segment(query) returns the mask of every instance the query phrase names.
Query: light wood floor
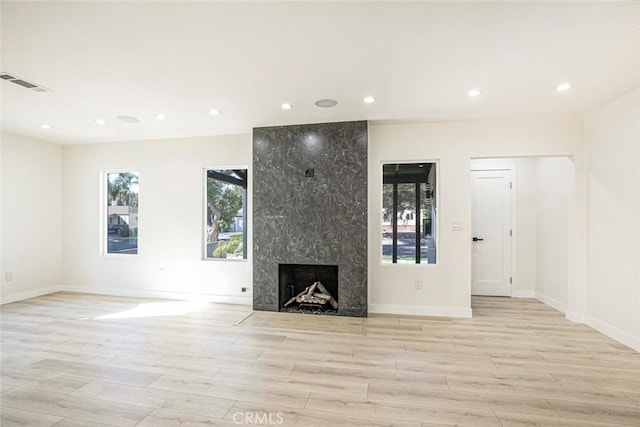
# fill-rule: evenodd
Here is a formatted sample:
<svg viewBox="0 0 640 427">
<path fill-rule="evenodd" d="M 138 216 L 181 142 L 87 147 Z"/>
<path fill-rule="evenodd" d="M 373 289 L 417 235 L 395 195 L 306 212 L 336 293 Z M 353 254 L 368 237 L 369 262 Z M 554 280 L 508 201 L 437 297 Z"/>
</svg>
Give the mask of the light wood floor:
<svg viewBox="0 0 640 427">
<path fill-rule="evenodd" d="M 474 319 L 425 318 L 375 315 L 367 319 L 261 312 L 252 313 L 248 307 L 212 304 L 197 306 L 190 303 L 64 293 L 60 293 L 1 306 L 1 426 L 236 426 L 242 423 L 294 426 L 420 426 L 449 425 L 488 426 L 546 425 L 551 426 L 640 426 L 640 354 L 582 325 L 570 323 L 558 312 L 534 300 L 495 298 L 473 298 Z"/>
</svg>

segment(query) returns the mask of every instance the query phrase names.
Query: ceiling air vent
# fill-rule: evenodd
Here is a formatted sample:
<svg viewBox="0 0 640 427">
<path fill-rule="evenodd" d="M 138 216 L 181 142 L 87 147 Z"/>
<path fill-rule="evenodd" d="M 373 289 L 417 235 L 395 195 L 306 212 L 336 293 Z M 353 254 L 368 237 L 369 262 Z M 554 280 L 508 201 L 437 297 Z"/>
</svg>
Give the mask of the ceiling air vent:
<svg viewBox="0 0 640 427">
<path fill-rule="evenodd" d="M 10 74 L 3 72 L 0 75 L 0 79 L 10 82 L 30 90 L 41 93 L 50 91 L 50 89 L 44 87 L 33 83 L 26 80 Z"/>
</svg>

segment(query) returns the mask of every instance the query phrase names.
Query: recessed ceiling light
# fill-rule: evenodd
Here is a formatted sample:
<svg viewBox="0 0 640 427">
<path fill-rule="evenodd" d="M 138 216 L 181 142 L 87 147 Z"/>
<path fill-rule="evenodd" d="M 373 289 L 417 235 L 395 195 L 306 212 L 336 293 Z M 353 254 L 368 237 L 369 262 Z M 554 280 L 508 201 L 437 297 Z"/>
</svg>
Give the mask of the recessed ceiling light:
<svg viewBox="0 0 640 427">
<path fill-rule="evenodd" d="M 102 125 L 106 125 L 106 121 L 103 119 L 96 119 L 95 122 L 95 124 Z"/>
<path fill-rule="evenodd" d="M 324 108 L 330 108 L 335 107 L 338 103 L 338 101 L 333 99 L 322 99 L 315 101 L 315 103 L 314 103 L 317 107 Z"/>
<path fill-rule="evenodd" d="M 363 100 L 364 103 L 370 104 L 375 102 L 376 100 L 376 98 L 372 96 L 366 96 Z"/>
<path fill-rule="evenodd" d="M 472 89 L 468 91 L 467 95 L 470 97 L 475 97 L 480 95 L 481 94 L 480 90 L 476 89 Z"/>
<path fill-rule="evenodd" d="M 138 123 L 139 121 L 140 120 L 136 118 L 131 116 L 120 115 L 115 117 L 117 118 L 117 119 L 124 122 L 131 123 Z"/>
<path fill-rule="evenodd" d="M 159 120 L 165 120 L 166 118 L 167 117 L 163 114 L 156 114 L 154 117 Z"/>
<path fill-rule="evenodd" d="M 566 83 L 563 83 L 559 84 L 556 88 L 557 91 L 561 92 L 569 90 L 571 87 L 571 85 L 570 84 L 565 82 Z"/>
<path fill-rule="evenodd" d="M 216 109 L 211 109 L 209 112 L 209 114 L 213 116 L 217 116 L 221 114 L 220 110 Z"/>
<path fill-rule="evenodd" d="M 48 124 L 41 124 L 38 126 L 42 129 L 48 129 L 46 130 L 52 129 L 52 126 Z"/>
<path fill-rule="evenodd" d="M 285 103 L 281 104 L 281 109 L 286 110 L 292 109 L 293 107 L 293 105 L 289 103 Z"/>
</svg>

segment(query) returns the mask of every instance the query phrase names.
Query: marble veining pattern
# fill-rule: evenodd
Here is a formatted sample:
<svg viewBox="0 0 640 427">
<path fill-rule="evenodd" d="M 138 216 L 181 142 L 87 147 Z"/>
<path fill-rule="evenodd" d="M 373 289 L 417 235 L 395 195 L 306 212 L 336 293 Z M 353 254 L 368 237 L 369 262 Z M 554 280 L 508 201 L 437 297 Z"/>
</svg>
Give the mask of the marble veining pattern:
<svg viewBox="0 0 640 427">
<path fill-rule="evenodd" d="M 255 310 L 278 311 L 278 264 L 312 264 L 339 265 L 339 314 L 349 316 L 367 316 L 367 122 L 350 122 L 255 128 L 253 135 L 253 266 L 254 276 L 253 305 Z M 313 177 L 306 177 L 308 169 L 313 169 Z"/>
</svg>

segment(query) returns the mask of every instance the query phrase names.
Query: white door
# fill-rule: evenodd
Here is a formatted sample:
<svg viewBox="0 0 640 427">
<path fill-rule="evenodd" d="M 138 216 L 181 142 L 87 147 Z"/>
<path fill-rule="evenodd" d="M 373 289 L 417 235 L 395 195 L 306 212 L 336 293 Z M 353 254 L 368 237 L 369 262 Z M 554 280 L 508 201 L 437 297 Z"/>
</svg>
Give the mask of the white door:
<svg viewBox="0 0 640 427">
<path fill-rule="evenodd" d="M 510 170 L 500 170 L 496 171 L 472 171 L 472 243 L 473 247 L 472 264 L 472 295 L 505 296 L 511 296 L 511 238 L 511 211 L 512 183 Z"/>
</svg>

